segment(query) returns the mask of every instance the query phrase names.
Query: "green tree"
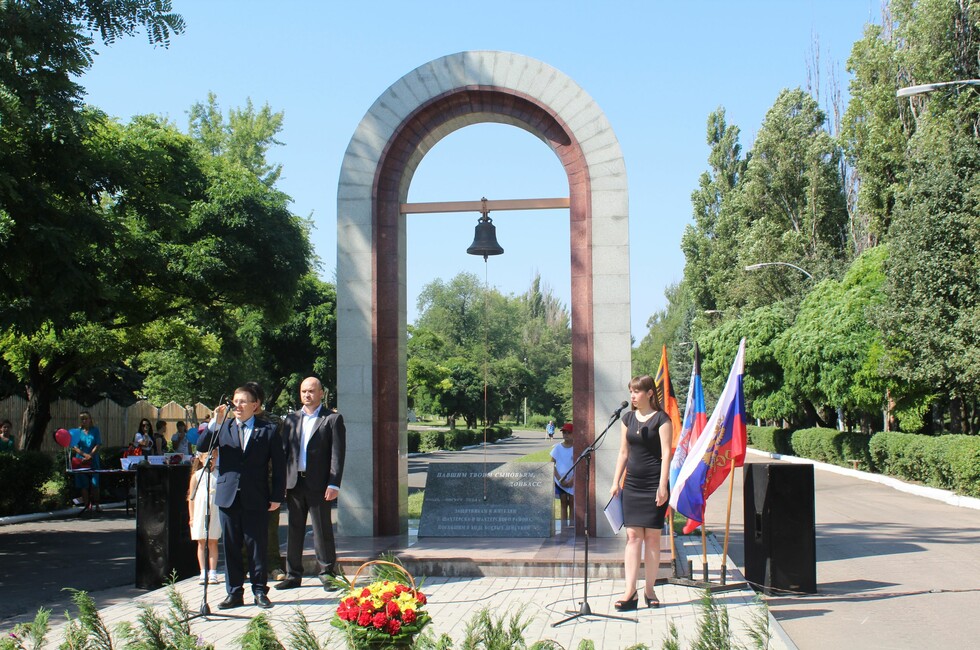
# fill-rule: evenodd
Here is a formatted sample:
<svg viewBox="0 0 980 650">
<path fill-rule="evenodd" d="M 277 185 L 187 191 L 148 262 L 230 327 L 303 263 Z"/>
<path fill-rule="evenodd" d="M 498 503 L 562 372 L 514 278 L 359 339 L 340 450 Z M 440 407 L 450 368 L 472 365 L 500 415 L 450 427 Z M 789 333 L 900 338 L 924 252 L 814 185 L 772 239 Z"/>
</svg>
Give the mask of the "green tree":
<svg viewBox="0 0 980 650">
<path fill-rule="evenodd" d="M 796 264 L 818 277 L 836 275 L 847 258 L 845 228 L 847 221 L 847 212 L 838 163 L 840 154 L 825 127 L 826 119 L 813 97 L 797 89 L 782 91 L 767 114 L 754 145 L 738 200 L 742 223 L 737 236 L 740 244 L 739 264 L 780 261 Z M 737 303 L 752 307 L 769 304 L 775 299 L 800 296 L 806 289 L 804 276 L 778 268 L 768 268 L 750 274 Z"/>
<path fill-rule="evenodd" d="M 737 281 L 738 273 L 731 261 L 737 248 L 738 214 L 732 200 L 744 177 L 747 160 L 742 158 L 738 127 L 726 124 L 724 108 L 719 108 L 708 116 L 706 141 L 710 148 L 708 160 L 710 169 L 701 174 L 698 188 L 691 195 L 694 222 L 686 227 L 680 244 L 685 255 L 684 284 L 696 311 L 725 310 L 731 308 L 728 288 Z"/>
<path fill-rule="evenodd" d="M 243 167 L 220 158 L 202 157 L 193 142 L 170 126 L 150 117 L 141 117 L 124 126 L 103 119 L 82 143 L 93 164 L 86 173 L 97 179 L 98 201 L 90 205 L 92 231 L 72 229 L 71 236 L 87 245 L 77 253 L 75 269 L 69 266 L 70 281 L 85 286 L 85 296 L 47 301 L 49 317 L 33 329 L 15 325 L 5 329 L 4 356 L 14 373 L 29 386 L 24 428 L 28 446 L 37 446 L 49 418 L 48 404 L 62 385 L 82 368 L 104 365 L 148 350 L 174 348 L 177 341 L 188 341 L 202 333 L 188 318 L 202 304 L 216 309 L 216 318 L 243 306 L 254 306 L 273 322 L 286 316 L 288 305 L 280 296 L 293 294 L 299 278 L 307 271 L 310 251 L 301 223 L 286 210 L 287 197 L 269 188 Z M 68 267 L 74 260 L 68 256 L 62 260 Z"/>
<path fill-rule="evenodd" d="M 952 417 L 951 428 L 959 432 L 977 432 L 977 418 L 968 416 L 980 399 L 980 258 L 975 250 L 980 230 L 980 145 L 968 126 L 935 119 L 929 126 L 921 126 L 913 142 L 910 185 L 896 209 L 891 231 L 887 289 L 889 299 L 878 320 L 890 346 L 897 351 L 896 373 L 904 380 L 930 386 L 945 399 Z"/>
<path fill-rule="evenodd" d="M 849 416 L 848 421 L 860 420 L 864 431 L 872 431 L 888 398 L 889 390 L 895 395 L 905 392 L 901 386 L 885 381 L 886 370 L 883 366 L 883 339 L 872 319 L 884 302 L 884 265 L 888 252 L 886 247 L 880 246 L 869 250 L 857 258 L 841 281 L 827 279 L 818 284 L 804 299 L 795 321 L 775 342 L 776 357 L 784 371 L 785 384 L 792 390 L 804 396 L 813 404 L 843 409 Z"/>
<path fill-rule="evenodd" d="M 196 103 L 190 109 L 189 132 L 197 140 L 214 156 L 223 156 L 240 163 L 262 180 L 268 186 L 273 187 L 281 175 L 282 165 L 267 162 L 267 154 L 271 146 L 282 144 L 276 137 L 283 127 L 284 112 L 273 112 L 268 103 L 256 111 L 249 97 L 244 108 L 230 108 L 227 123 L 222 117 L 215 93 L 209 91 L 206 103 Z"/>
</svg>

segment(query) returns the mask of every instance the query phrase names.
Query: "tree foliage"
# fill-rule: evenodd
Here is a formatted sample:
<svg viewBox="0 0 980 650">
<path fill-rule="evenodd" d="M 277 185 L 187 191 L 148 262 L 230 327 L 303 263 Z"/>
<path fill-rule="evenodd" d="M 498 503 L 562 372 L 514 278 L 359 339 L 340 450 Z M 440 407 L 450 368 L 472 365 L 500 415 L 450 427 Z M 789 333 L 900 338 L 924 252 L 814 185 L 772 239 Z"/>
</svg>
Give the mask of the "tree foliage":
<svg viewBox="0 0 980 650">
<path fill-rule="evenodd" d="M 874 427 L 882 406 L 907 430 L 948 428 L 961 433 L 980 431 L 980 397 L 978 393 L 980 266 L 975 244 L 980 233 L 980 91 L 974 86 L 954 84 L 906 99 L 895 99 L 898 87 L 980 78 L 980 4 L 975 0 L 895 0 L 884 5 L 881 24 L 868 25 L 849 58 L 850 96 L 838 138 L 831 138 L 815 99 L 800 90 L 784 90 L 770 109 L 741 168 L 736 128 L 725 123 L 723 110 L 709 116 L 709 166 L 692 197 L 694 220 L 682 239 L 686 260 L 683 286 L 669 294 L 669 306 L 650 320 L 650 332 L 635 354 L 636 361 L 652 357 L 646 341 L 661 340 L 670 345 L 688 336 L 702 344 L 706 389 L 720 388 L 739 337 L 748 336 L 745 388 L 752 416 L 802 425 L 828 421 L 839 408 L 850 426 Z M 842 155 L 847 161 L 858 197 L 847 210 L 839 165 Z M 789 262 L 809 271 L 814 280 L 778 264 L 745 274 L 743 265 L 768 262 Z M 671 323 L 689 300 L 690 330 Z"/>
<path fill-rule="evenodd" d="M 420 315 L 409 330 L 407 376 L 408 394 L 416 411 L 440 414 L 451 422 L 461 416 L 471 428 L 479 419 L 494 423 L 507 413 L 519 419 L 526 399 L 529 412 L 557 416 L 568 408 L 566 417 L 570 417 L 571 385 L 557 379 L 571 363 L 570 320 L 566 309 L 537 276 L 526 293 L 518 297 L 501 295 L 497 290 L 485 288 L 474 275 L 462 273 L 447 282 L 437 279 L 424 288 L 418 299 Z M 484 404 L 484 379 L 487 387 Z"/>
</svg>

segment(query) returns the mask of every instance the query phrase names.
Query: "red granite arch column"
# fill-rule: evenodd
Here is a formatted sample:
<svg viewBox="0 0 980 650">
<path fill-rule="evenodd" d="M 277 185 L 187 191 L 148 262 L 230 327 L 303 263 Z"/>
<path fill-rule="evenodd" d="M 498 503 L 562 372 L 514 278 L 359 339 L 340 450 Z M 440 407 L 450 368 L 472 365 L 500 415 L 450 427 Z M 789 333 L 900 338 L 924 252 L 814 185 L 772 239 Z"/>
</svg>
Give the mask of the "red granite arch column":
<svg viewBox="0 0 980 650">
<path fill-rule="evenodd" d="M 398 306 L 399 267 L 389 261 L 397 258 L 399 249 L 400 190 L 406 173 L 414 170 L 412 158 L 425 138 L 447 124 L 466 116 L 494 116 L 525 129 L 546 141 L 557 154 L 569 180 L 571 263 L 573 394 L 573 420 L 577 430 L 589 433 L 581 443 L 591 443 L 594 414 L 592 261 L 591 256 L 591 196 L 590 179 L 584 154 L 571 131 L 555 112 L 528 95 L 492 86 L 464 86 L 435 97 L 417 108 L 397 128 L 382 153 L 372 189 L 373 265 L 376 280 L 372 299 L 373 373 L 375 394 L 373 444 L 375 452 L 374 483 L 375 535 L 391 535 L 399 533 L 398 492 L 398 437 L 401 424 L 398 415 L 399 379 L 392 370 L 398 368 L 398 349 L 400 338 L 405 336 L 404 323 L 400 322 Z M 576 499 L 577 520 L 581 522 L 585 502 Z"/>
</svg>

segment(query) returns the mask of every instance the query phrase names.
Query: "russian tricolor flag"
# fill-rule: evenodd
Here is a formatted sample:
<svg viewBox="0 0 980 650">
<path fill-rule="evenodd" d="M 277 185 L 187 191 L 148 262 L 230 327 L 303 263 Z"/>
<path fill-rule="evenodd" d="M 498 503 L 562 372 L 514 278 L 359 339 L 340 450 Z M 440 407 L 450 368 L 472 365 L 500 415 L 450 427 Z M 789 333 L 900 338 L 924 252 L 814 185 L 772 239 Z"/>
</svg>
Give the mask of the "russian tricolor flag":
<svg viewBox="0 0 980 650">
<path fill-rule="evenodd" d="M 702 434 L 690 449 L 687 457 L 682 466 L 670 498 L 671 508 L 689 518 L 703 523 L 705 505 L 708 497 L 724 482 L 732 468 L 743 465 L 747 445 L 746 418 L 743 385 L 745 342 L 743 338 L 723 392 Z"/>
</svg>

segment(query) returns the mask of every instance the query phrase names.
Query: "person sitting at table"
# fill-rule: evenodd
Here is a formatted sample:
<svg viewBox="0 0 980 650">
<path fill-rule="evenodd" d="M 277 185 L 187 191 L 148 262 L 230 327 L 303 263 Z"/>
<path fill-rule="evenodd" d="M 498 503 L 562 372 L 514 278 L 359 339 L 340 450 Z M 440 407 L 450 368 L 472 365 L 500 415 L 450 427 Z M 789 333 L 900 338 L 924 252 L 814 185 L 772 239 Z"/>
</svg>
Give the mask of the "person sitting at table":
<svg viewBox="0 0 980 650">
<path fill-rule="evenodd" d="M 93 423 L 90 413 L 82 410 L 79 414 L 80 427 L 70 429 L 72 457 L 72 468 L 96 470 L 100 469 L 100 464 L 98 451 L 102 444 L 100 431 Z M 81 495 L 83 511 L 92 511 L 101 512 L 98 475 L 94 471 L 74 474 L 75 486 L 81 490 Z"/>
<path fill-rule="evenodd" d="M 143 417 L 140 421 L 138 429 L 134 439 L 135 445 L 140 451 L 143 456 L 151 455 L 154 453 L 153 426 L 149 419 Z"/>
</svg>

